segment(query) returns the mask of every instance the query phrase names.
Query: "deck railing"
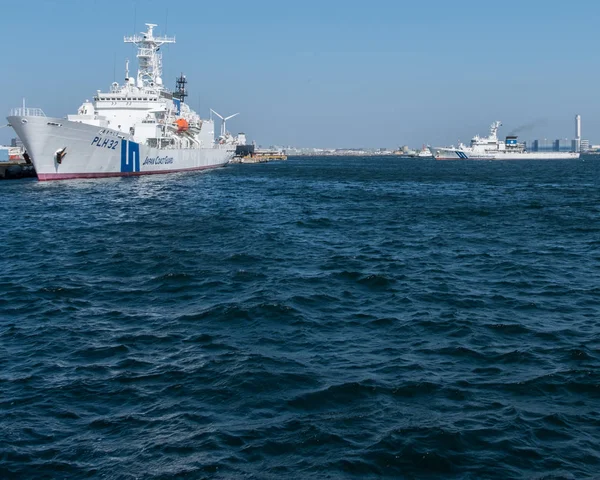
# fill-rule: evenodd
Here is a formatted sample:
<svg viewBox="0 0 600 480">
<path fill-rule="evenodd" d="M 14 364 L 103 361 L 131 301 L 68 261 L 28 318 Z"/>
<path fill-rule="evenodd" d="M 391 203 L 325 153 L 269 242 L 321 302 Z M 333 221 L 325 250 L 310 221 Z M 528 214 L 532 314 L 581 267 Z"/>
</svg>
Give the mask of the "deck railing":
<svg viewBox="0 0 600 480">
<path fill-rule="evenodd" d="M 18 107 L 18 108 L 11 109 L 11 116 L 29 116 L 44 117 L 46 116 L 41 108 Z"/>
</svg>

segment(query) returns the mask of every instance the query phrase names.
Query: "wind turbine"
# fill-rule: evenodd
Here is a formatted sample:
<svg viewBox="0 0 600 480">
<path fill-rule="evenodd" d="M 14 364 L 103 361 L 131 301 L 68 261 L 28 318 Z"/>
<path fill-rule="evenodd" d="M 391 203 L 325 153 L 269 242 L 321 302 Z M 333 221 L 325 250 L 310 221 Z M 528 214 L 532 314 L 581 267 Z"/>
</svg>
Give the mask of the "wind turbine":
<svg viewBox="0 0 600 480">
<path fill-rule="evenodd" d="M 211 108 L 211 113 L 213 113 L 222 120 L 221 131 L 221 137 L 225 137 L 226 133 L 227 133 L 226 126 L 226 121 L 240 114 L 238 113 L 234 114 L 227 117 L 224 117 L 212 109 Z"/>
</svg>

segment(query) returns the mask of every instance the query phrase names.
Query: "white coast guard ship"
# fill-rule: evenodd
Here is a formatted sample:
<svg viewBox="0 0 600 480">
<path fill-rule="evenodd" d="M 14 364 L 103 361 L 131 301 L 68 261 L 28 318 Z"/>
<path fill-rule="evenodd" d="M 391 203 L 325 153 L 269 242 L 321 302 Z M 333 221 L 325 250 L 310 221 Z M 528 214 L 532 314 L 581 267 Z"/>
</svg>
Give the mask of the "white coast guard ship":
<svg viewBox="0 0 600 480">
<path fill-rule="evenodd" d="M 147 24 L 147 31 L 141 34 L 123 38 L 125 42 L 137 45 L 138 73 L 136 78 L 130 78 L 127 65 L 124 85 L 113 82 L 108 93 L 98 91 L 91 102 L 86 100 L 75 115 L 68 115 L 67 119 L 46 117 L 40 109 L 20 108 L 14 110 L 7 119 L 22 141 L 40 180 L 49 180 L 153 174 L 198 170 L 223 166 L 228 163 L 235 153 L 235 145 L 231 142 L 215 142 L 213 120 L 203 120 L 184 102 L 186 81 L 183 75 L 178 79 L 178 89 L 173 93 L 164 87 L 162 77 L 162 54 L 158 53 L 162 45 L 176 42 L 174 37 L 155 36 L 153 30 L 156 24 Z"/>
<path fill-rule="evenodd" d="M 581 156 L 579 152 L 531 152 L 526 150 L 525 145 L 517 142 L 518 136 L 507 136 L 505 141 L 499 140 L 497 136 L 498 129 L 502 124 L 498 120 L 490 126 L 490 134 L 486 137 L 481 137 L 477 135 L 472 138 L 470 146 L 467 146 L 461 143 L 456 147 L 430 147 L 431 153 L 435 159 L 440 160 L 551 160 L 577 159 Z"/>
</svg>

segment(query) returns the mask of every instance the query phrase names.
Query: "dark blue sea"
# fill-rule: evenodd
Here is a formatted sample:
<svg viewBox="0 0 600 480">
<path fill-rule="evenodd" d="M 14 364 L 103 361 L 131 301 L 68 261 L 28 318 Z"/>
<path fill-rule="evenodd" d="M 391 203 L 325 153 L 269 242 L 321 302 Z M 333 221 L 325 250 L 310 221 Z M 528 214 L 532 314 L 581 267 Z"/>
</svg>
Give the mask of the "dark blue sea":
<svg viewBox="0 0 600 480">
<path fill-rule="evenodd" d="M 257 165 L 235 165 L 211 172 L 135 178 L 49 182 L 22 180 L 0 183 L 0 479 L 324 479 L 352 478 L 435 479 L 600 479 L 600 158 L 588 157 L 578 161 L 473 162 L 334 157 L 302 158 Z"/>
</svg>

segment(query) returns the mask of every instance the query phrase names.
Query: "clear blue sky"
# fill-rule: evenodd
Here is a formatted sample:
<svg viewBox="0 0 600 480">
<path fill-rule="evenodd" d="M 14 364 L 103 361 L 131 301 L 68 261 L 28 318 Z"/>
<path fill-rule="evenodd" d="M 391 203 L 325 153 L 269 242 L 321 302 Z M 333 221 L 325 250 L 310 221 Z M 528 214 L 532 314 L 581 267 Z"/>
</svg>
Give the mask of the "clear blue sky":
<svg viewBox="0 0 600 480">
<path fill-rule="evenodd" d="M 183 1 L 179 10 L 174 2 L 147 0 L 0 0 L 2 53 L 0 111 L 5 114 L 25 96 L 29 105 L 42 107 L 47 115 L 62 116 L 73 112 L 98 89 L 107 90 L 114 77 L 122 82 L 125 57 L 134 60 L 134 50 L 122 42 L 123 35 L 142 30 L 145 22 L 159 23 L 158 32 L 176 35 L 178 44 L 164 48 L 164 80 L 173 87 L 175 76 L 183 71 L 189 79 L 190 104 L 206 117 L 210 107 L 224 114 L 243 113 L 228 124 L 230 131 L 244 131 L 260 144 L 330 147 L 392 147 L 404 144 L 418 146 L 423 143 L 441 145 L 469 140 L 474 133 L 486 133 L 492 120 L 503 120 L 503 135 L 515 127 L 533 122 L 538 125 L 521 138 L 572 138 L 575 113 L 582 114 L 584 137 L 600 143 L 600 65 L 598 61 L 600 1 L 510 0 L 493 2 L 477 0 L 362 1 L 310 0 L 295 2 L 269 0 Z M 7 143 L 10 131 L 0 128 L 0 143 Z"/>
</svg>

